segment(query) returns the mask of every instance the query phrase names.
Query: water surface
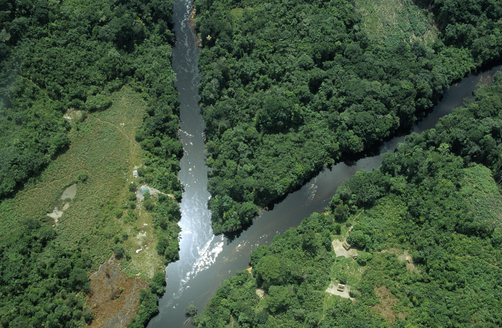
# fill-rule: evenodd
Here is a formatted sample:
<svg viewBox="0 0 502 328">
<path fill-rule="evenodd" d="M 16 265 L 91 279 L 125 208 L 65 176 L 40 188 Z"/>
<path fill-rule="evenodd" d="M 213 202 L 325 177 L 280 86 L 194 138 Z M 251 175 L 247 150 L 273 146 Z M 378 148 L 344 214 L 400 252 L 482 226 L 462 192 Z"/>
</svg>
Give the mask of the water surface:
<svg viewBox="0 0 502 328">
<path fill-rule="evenodd" d="M 252 225 L 237 238 L 230 240 L 222 236 L 213 235 L 207 203 L 210 196 L 206 188 L 208 169 L 205 164 L 204 141 L 204 126 L 198 102 L 197 85 L 199 79 L 197 39 L 190 25 L 190 18 L 193 3 L 189 0 L 177 0 L 174 9 L 174 28 L 177 39 L 173 52 L 173 68 L 177 75 L 176 86 L 180 94 L 180 107 L 181 122 L 180 139 L 184 146 L 184 156 L 181 161 L 180 181 L 185 185 L 181 207 L 182 217 L 180 223 L 182 229 L 180 245 L 180 260 L 167 266 L 167 286 L 165 294 L 159 304 L 160 314 L 152 319 L 148 327 L 152 328 L 171 327 L 183 327 L 186 320 L 184 309 L 192 302 L 201 312 L 223 280 L 239 271 L 247 268 L 251 251 L 262 244 L 270 244 L 276 234 L 280 234 L 289 228 L 298 226 L 304 218 L 315 212 L 323 211 L 340 184 L 353 176 L 358 169 L 371 170 L 380 166 L 381 156 L 365 157 L 350 165 L 340 163 L 321 172 L 298 191 L 289 195 L 271 211 L 266 211 L 254 220 Z M 501 66 L 479 75 L 470 75 L 449 89 L 441 101 L 426 118 L 413 128 L 413 132 L 421 132 L 434 126 L 440 118 L 462 104 L 465 98 L 471 97 L 479 81 L 493 75 L 495 70 L 500 70 Z M 404 142 L 404 136 L 395 138 L 383 144 L 375 153 L 383 153 L 389 150 L 394 150 L 399 142 Z"/>
</svg>

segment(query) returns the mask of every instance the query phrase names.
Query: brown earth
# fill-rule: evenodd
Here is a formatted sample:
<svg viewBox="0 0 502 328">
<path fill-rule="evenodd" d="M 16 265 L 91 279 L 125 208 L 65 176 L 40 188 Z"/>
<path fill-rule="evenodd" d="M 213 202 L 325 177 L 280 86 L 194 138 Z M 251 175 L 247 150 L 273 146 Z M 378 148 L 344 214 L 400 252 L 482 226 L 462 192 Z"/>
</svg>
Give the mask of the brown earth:
<svg viewBox="0 0 502 328">
<path fill-rule="evenodd" d="M 383 318 L 390 323 L 394 323 L 396 316 L 404 319 L 405 315 L 404 313 L 400 312 L 396 314 L 393 308 L 394 304 L 395 304 L 400 300 L 392 296 L 390 289 L 383 285 L 383 286 L 374 288 L 376 296 L 380 298 L 380 303 L 375 305 L 371 309 L 375 311 L 380 313 Z"/>
<path fill-rule="evenodd" d="M 100 266 L 99 269 L 90 276 L 91 286 L 90 292 L 87 296 L 87 304 L 91 309 L 94 315 L 94 320 L 85 327 L 93 328 L 104 327 L 109 328 L 126 327 L 134 315 L 139 304 L 139 298 L 140 290 L 148 288 L 148 283 L 140 277 L 129 277 L 119 268 L 119 262 L 113 255 L 109 260 Z"/>
</svg>

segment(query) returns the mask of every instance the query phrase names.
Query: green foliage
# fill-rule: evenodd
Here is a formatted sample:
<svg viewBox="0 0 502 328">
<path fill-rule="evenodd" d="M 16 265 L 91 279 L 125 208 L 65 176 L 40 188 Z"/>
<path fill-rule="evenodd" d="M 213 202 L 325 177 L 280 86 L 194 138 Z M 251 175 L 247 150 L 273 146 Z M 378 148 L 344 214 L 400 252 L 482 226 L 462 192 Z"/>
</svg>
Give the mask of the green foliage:
<svg viewBox="0 0 502 328">
<path fill-rule="evenodd" d="M 256 267 L 257 279 L 259 281 L 263 281 L 262 285 L 263 284 L 266 288 L 271 285 L 278 285 L 282 284 L 284 277 L 284 272 L 281 267 L 280 260 L 274 256 L 268 255 L 262 258 L 261 258 Z"/>
<path fill-rule="evenodd" d="M 279 286 L 271 286 L 268 291 L 268 295 L 266 303 L 268 310 L 272 313 L 281 312 L 287 310 L 291 296 L 295 295 L 292 288 L 289 289 L 285 287 Z"/>
<path fill-rule="evenodd" d="M 165 273 L 162 271 L 157 271 L 152 279 L 149 284 L 149 287 L 152 292 L 160 297 L 164 294 L 166 284 L 166 280 Z"/>
<path fill-rule="evenodd" d="M 374 313 L 381 310 L 383 315 L 402 313 L 405 319 L 396 319 L 394 326 L 442 326 L 471 327 L 477 323 L 498 326 L 502 324 L 500 288 L 502 253 L 502 194 L 493 177 L 500 167 L 500 102 L 502 94 L 502 76 L 497 72 L 493 84 L 478 90 L 475 103 L 469 103 L 442 119 L 436 128 L 420 135 L 413 134 L 395 152 L 386 154 L 380 169 L 369 172 L 359 172 L 340 187 L 330 203 L 330 211 L 327 215 L 315 214 L 304 220 L 298 228 L 291 228 L 267 246 L 261 246 L 254 250 L 250 258 L 254 278 L 244 272 L 225 281 L 196 322 L 196 327 L 219 327 L 231 324 L 237 318 L 243 318 L 246 327 L 372 327 L 393 325 Z M 331 251 L 320 246 L 325 238 L 341 227 L 333 221 L 340 206 L 345 206 L 347 226 L 354 226 L 346 239 L 349 243 L 373 252 L 360 252 L 357 259 L 337 257 L 336 262 Z M 325 291 L 330 282 L 350 283 L 353 301 L 330 295 Z M 262 300 L 252 296 L 255 287 L 264 287 L 265 294 Z M 397 300 L 393 307 L 385 307 L 384 298 Z M 374 289 L 383 287 L 389 294 L 379 296 Z"/>
<path fill-rule="evenodd" d="M 332 204 L 330 202 L 330 205 L 332 205 L 332 208 L 331 208 L 336 221 L 341 223 L 345 222 L 349 213 L 349 209 L 347 205 L 339 204 Z"/>
<path fill-rule="evenodd" d="M 167 228 L 166 230 L 160 229 L 156 229 L 158 240 L 156 249 L 158 254 L 163 256 L 165 259 L 165 264 L 175 261 L 179 259 L 179 244 L 178 235 L 181 229 L 178 227 L 177 222 L 171 222 L 166 226 Z"/>
<path fill-rule="evenodd" d="M 135 192 L 138 186 L 137 185 L 135 182 L 131 182 L 128 186 L 129 191 L 131 192 Z"/>
<path fill-rule="evenodd" d="M 447 45 L 453 45 L 460 48 L 463 47 L 469 49 L 473 57 L 478 65 L 484 62 L 491 61 L 499 59 L 502 52 L 502 36 L 500 32 L 501 25 L 500 18 L 502 15 L 502 3 L 484 0 L 474 2 L 446 0 L 447 1 L 436 1 L 433 11 L 437 18 L 442 30 L 443 42 Z"/>
<path fill-rule="evenodd" d="M 145 327 L 151 318 L 158 313 L 158 304 L 157 295 L 153 293 L 150 289 L 140 289 L 139 307 L 137 310 L 137 316 L 131 319 L 131 320 L 127 326 L 129 328 L 141 328 Z"/>
<path fill-rule="evenodd" d="M 372 260 L 373 256 L 371 253 L 360 253 L 357 259 L 357 263 L 362 266 L 366 265 L 368 262 Z"/>
<path fill-rule="evenodd" d="M 133 317 L 127 326 L 129 328 L 141 328 L 146 327 L 151 318 L 159 313 L 158 306 L 158 297 L 160 297 L 164 294 L 166 283 L 166 278 L 165 273 L 162 269 L 162 271 L 156 271 L 153 277 L 149 283 L 149 289 L 144 289 L 140 290 L 139 305 L 136 317 Z"/>
<path fill-rule="evenodd" d="M 360 231 L 353 231 L 355 232 L 351 232 L 347 238 L 347 242 L 356 247 L 363 249 L 371 242 L 371 240 L 369 236 Z"/>
<path fill-rule="evenodd" d="M 92 95 L 87 97 L 87 99 L 85 105 L 86 107 L 90 112 L 100 110 L 104 110 L 110 107 L 112 103 L 111 99 L 110 99 L 104 95 L 100 94 L 99 94 L 95 96 Z"/>
<path fill-rule="evenodd" d="M 87 272 L 90 268 L 90 259 L 88 254 L 84 253 L 79 249 L 64 249 L 54 241 L 56 235 L 53 229 L 33 220 L 26 220 L 18 228 L 0 239 L 0 292 L 3 296 L 0 302 L 0 323 L 2 327 L 20 325 L 24 327 L 50 326 L 81 327 L 90 319 L 89 309 L 84 306 L 86 301 L 83 293 L 89 291 L 90 285 Z"/>
<path fill-rule="evenodd" d="M 71 146 L 75 150 L 79 140 L 99 139 L 115 145 L 116 136 L 107 129 L 116 129 L 127 139 L 130 135 L 129 126 L 137 128 L 138 121 L 121 124 L 127 116 L 129 108 L 123 109 L 121 121 L 115 122 L 112 113 L 119 102 L 124 108 L 133 105 L 135 113 L 141 116 L 144 100 L 149 103 L 141 128 L 144 169 L 143 181 L 167 194 L 173 194 L 181 199 L 181 185 L 177 178 L 182 148 L 176 137 L 179 123 L 178 101 L 174 83 L 175 77 L 171 67 L 171 45 L 174 39 L 170 29 L 173 1 L 86 1 L 14 1 L 0 2 L 0 200 L 5 201 L 27 182 L 34 182 L 47 166 L 51 171 L 46 176 L 56 175 L 64 171 L 52 161 Z M 133 193 L 127 195 L 128 201 L 118 210 L 116 189 L 101 188 L 92 200 L 104 198 L 101 204 L 83 201 L 78 205 L 88 217 L 82 220 L 78 214 L 63 222 L 59 222 L 58 231 L 62 232 L 58 238 L 61 245 L 78 245 L 95 255 L 107 253 L 113 248 L 117 257 L 128 256 L 120 242 L 127 239 L 114 224 L 123 214 L 123 209 L 134 209 L 136 199 Z M 93 158 L 101 149 L 85 149 L 86 156 L 67 175 L 72 177 L 84 167 L 77 177 L 86 193 L 104 172 L 111 173 L 102 184 L 120 184 L 122 173 L 116 180 L 114 174 L 130 164 L 116 164 L 109 160 L 119 152 Z M 14 320 L 2 319 L 1 325 L 53 327 L 73 327 L 74 323 L 63 310 L 56 313 L 56 319 L 32 324 L 24 319 L 24 315 L 36 318 L 43 316 L 29 308 Z M 179 208 L 171 204 L 166 225 L 159 229 L 169 240 L 166 262 L 178 257 L 178 232 Z M 144 326 L 154 312 L 151 307 L 156 305 L 156 295 L 162 294 L 164 286 L 157 281 L 149 294 L 144 295 L 136 323 Z M 82 270 L 75 270 L 65 279 L 73 288 L 85 290 Z M 90 171 L 88 162 L 105 162 L 103 172 Z M 136 211 L 127 210 L 127 216 L 118 222 L 135 222 L 138 218 Z M 90 321 L 93 316 L 88 308 L 73 316 Z M 149 199 L 145 207 L 153 212 L 157 208 L 156 199 Z M 139 152 L 131 145 L 130 159 L 138 161 Z M 1 228 L 3 234 L 8 228 L 7 223 Z M 54 308 L 46 304 L 46 313 Z M 123 98 L 116 98 L 119 88 Z M 128 187 L 134 192 L 136 184 Z M 2 210 L 9 207 L 2 203 Z M 90 173 L 94 181 L 88 181 Z M 44 275 L 42 282 L 49 281 Z M 77 207 L 72 204 L 70 212 Z M 131 163 L 123 158 L 122 163 Z M 133 97 L 140 94 L 145 98 Z M 60 261 L 54 261 L 56 268 Z"/>
<path fill-rule="evenodd" d="M 193 317 L 197 315 L 198 310 L 196 306 L 191 303 L 187 308 L 186 307 L 184 311 L 187 317 Z"/>
<path fill-rule="evenodd" d="M 114 253 L 117 259 L 121 259 L 124 256 L 125 252 L 124 248 L 122 244 L 118 243 L 115 249 L 114 248 Z"/>
<path fill-rule="evenodd" d="M 328 299 L 324 291 L 329 284 L 331 269 L 335 262 L 333 253 L 320 246 L 324 237 L 331 234 L 340 226 L 332 221 L 331 217 L 327 215 L 315 214 L 304 220 L 299 227 L 290 229 L 281 236 L 276 236 L 270 246 L 263 245 L 254 250 L 251 256 L 251 263 L 253 267 L 253 276 L 244 271 L 224 281 L 202 314 L 195 319 L 195 327 L 222 327 L 229 324 L 237 318 L 240 326 L 251 327 L 283 326 L 288 327 L 327 327 L 340 326 L 344 327 L 356 322 L 355 326 L 377 326 L 381 321 L 373 316 L 370 311 L 357 304 L 345 303 L 344 300 Z M 265 288 L 265 294 L 262 300 L 256 294 L 256 287 Z M 347 280 L 348 274 L 336 273 L 336 279 Z M 302 245 L 306 239 L 309 245 L 318 245 L 315 247 L 306 247 Z"/>
<path fill-rule="evenodd" d="M 171 17 L 172 1 L 153 1 L 116 3 L 89 0 L 76 2 L 38 2 L 33 6 L 23 2 L 9 2 L 2 5 L 0 50 L 0 198 L 11 195 L 28 179 L 38 175 L 51 160 L 68 149 L 69 141 L 66 135 L 71 125 L 61 116 L 68 109 L 95 111 L 104 110 L 112 105 L 111 94 L 128 82 L 138 91 L 142 92 L 163 104 L 177 108 L 177 95 L 173 84 L 174 78 L 169 60 L 170 50 L 168 43 L 173 41 L 173 36 L 167 26 Z M 158 123 L 175 130 L 179 121 L 175 115 L 164 115 Z"/>
<path fill-rule="evenodd" d="M 324 167 L 331 165 L 347 155 L 359 153 L 372 148 L 401 129 L 411 127 L 424 112 L 432 106 L 452 82 L 476 67 L 497 58 L 501 44 L 493 13 L 485 20 L 486 7 L 498 11 L 500 6 L 486 3 L 482 10 L 469 13 L 469 22 L 479 21 L 479 31 L 486 31 L 483 41 L 493 53 L 477 54 L 474 43 L 468 49 L 460 42 L 445 43 L 440 40 L 426 44 L 415 37 L 425 34 L 424 15 L 418 7 L 406 1 L 402 9 L 407 23 L 401 22 L 402 30 L 415 36 L 396 36 L 389 30 L 387 35 L 371 36 L 362 30 L 364 8 L 354 8 L 361 2 L 331 1 L 268 2 L 260 0 L 230 2 L 196 0 L 197 26 L 204 47 L 200 54 L 201 78 L 199 86 L 210 156 L 207 162 L 212 169 L 209 176 L 208 189 L 212 196 L 210 203 L 214 231 L 218 233 L 239 230 L 257 213 L 257 208 L 266 206 L 301 186 Z M 359 199 L 332 205 L 341 207 L 335 213 L 336 221 L 345 222 L 346 206 L 370 206 L 381 191 L 378 187 L 367 195 L 358 191 Z M 446 1 L 435 6 L 438 12 L 457 4 Z M 153 140 L 144 139 L 145 147 L 153 147 Z M 471 5 L 464 4 L 459 12 L 470 10 Z M 471 36 L 473 41 L 478 30 L 474 30 Z M 137 137 L 144 140 L 143 133 Z M 389 14 L 383 10 L 380 15 Z"/>
<path fill-rule="evenodd" d="M 88 176 L 85 172 L 81 172 L 81 174 L 80 172 L 77 178 L 79 181 L 84 183 L 88 180 Z"/>
</svg>

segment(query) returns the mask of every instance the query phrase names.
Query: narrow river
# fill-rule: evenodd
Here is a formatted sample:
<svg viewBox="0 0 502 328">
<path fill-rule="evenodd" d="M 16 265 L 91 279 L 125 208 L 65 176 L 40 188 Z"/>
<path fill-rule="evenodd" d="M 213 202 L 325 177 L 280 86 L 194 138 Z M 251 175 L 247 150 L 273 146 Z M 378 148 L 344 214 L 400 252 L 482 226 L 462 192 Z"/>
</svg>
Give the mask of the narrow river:
<svg viewBox="0 0 502 328">
<path fill-rule="evenodd" d="M 340 184 L 354 175 L 356 171 L 378 168 L 381 162 L 381 156 L 365 157 L 349 165 L 341 162 L 330 169 L 326 169 L 296 192 L 291 194 L 271 211 L 264 212 L 254 220 L 252 226 L 232 240 L 214 235 L 211 228 L 210 215 L 207 205 L 210 195 L 206 189 L 208 169 L 205 164 L 204 141 L 204 126 L 198 102 L 197 86 L 199 79 L 199 70 L 197 62 L 198 49 L 194 32 L 190 24 L 190 17 L 192 9 L 192 0 L 176 0 L 174 8 L 174 29 L 177 39 L 173 52 L 173 68 L 177 75 L 176 86 L 180 95 L 181 116 L 180 139 L 185 147 L 179 177 L 185 188 L 181 205 L 182 217 L 180 223 L 182 229 L 180 245 L 180 260 L 167 266 L 167 286 L 165 294 L 159 304 L 160 314 L 153 318 L 148 326 L 152 328 L 177 327 L 186 327 L 184 309 L 192 302 L 201 312 L 223 280 L 239 271 L 247 268 L 251 251 L 260 245 L 270 243 L 275 235 L 283 233 L 287 228 L 298 226 L 304 218 L 315 212 L 323 211 Z M 502 65 L 478 75 L 470 75 L 450 88 L 445 94 L 442 101 L 434 107 L 433 112 L 413 128 L 413 132 L 419 132 L 434 127 L 439 118 L 451 112 L 453 108 L 461 106 L 465 98 L 472 97 L 472 93 L 480 81 L 487 82 Z M 404 136 L 397 137 L 382 145 L 377 153 L 382 153 L 395 149 L 399 142 L 404 142 Z"/>
</svg>

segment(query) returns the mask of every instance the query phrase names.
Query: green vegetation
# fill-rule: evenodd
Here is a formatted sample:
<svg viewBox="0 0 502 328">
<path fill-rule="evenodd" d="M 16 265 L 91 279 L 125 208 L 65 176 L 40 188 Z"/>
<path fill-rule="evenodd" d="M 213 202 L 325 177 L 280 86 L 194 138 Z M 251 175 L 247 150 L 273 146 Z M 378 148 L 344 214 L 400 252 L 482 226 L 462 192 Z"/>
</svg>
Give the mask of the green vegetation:
<svg viewBox="0 0 502 328">
<path fill-rule="evenodd" d="M 85 276 L 114 253 L 128 274 L 142 273 L 145 278 L 152 279 L 149 290 L 142 292 L 136 323 L 144 325 L 157 310 L 157 298 L 164 290 L 160 278 L 165 264 L 178 258 L 179 205 L 182 187 L 177 178 L 182 148 L 176 137 L 179 122 L 178 101 L 170 59 L 173 35 L 169 29 L 173 1 L 100 1 L 92 0 L 32 1 L 0 1 L 0 202 L 0 243 L 7 245 L 13 232 L 27 219 L 42 222 L 44 229 L 53 231 L 50 246 L 37 247 L 38 234 L 34 232 L 20 232 L 19 245 L 2 254 L 2 270 L 14 270 L 20 263 L 41 277 L 26 278 L 22 269 L 19 277 L 6 272 L 1 284 L 3 299 L 15 298 L 21 300 L 1 305 L 0 321 L 3 327 L 82 326 L 92 318 L 92 313 L 82 308 L 85 303 L 82 286 L 70 285 L 72 271 L 84 270 Z M 127 184 L 134 180 L 136 187 L 145 184 L 158 190 L 157 194 L 139 202 Z M 64 263 L 64 258 L 81 254 L 87 259 L 83 267 L 75 260 L 65 273 L 53 273 L 51 265 Z M 59 199 L 64 190 L 74 183 L 78 188 L 73 200 Z M 49 292 L 37 289 L 33 292 L 30 284 L 45 284 L 45 278 L 52 286 Z M 54 219 L 46 215 L 56 208 L 63 212 L 62 216 L 54 212 Z M 131 171 L 138 167 L 139 178 L 134 178 Z M 139 253 L 135 251 L 145 245 L 151 246 Z M 29 293 L 38 294 L 35 299 Z M 58 308 L 62 304 L 70 308 Z"/>
<path fill-rule="evenodd" d="M 86 300 L 84 295 L 89 289 L 89 285 L 87 272 L 91 267 L 91 259 L 88 253 L 79 248 L 72 249 L 61 247 L 56 240 L 56 233 L 52 228 L 35 220 L 29 219 L 19 224 L 0 240 L 0 326 L 5 327 L 81 327 L 93 318 L 89 308 L 85 306 Z"/>
<path fill-rule="evenodd" d="M 239 230 L 263 207 L 279 199 L 299 187 L 317 172 L 350 154 L 357 154 L 369 149 L 402 129 L 412 126 L 438 99 L 450 84 L 474 68 L 499 57 L 502 52 L 502 35 L 500 31 L 501 3 L 491 1 L 471 2 L 443 1 L 431 4 L 432 11 L 426 12 L 409 1 L 385 1 L 373 6 L 366 1 L 278 1 L 244 0 L 240 1 L 196 0 L 197 26 L 203 46 L 199 59 L 202 73 L 199 89 L 207 132 L 208 165 L 212 168 L 208 185 L 212 197 L 210 201 L 214 231 L 218 233 Z M 371 19 L 390 23 L 371 27 Z M 440 31 L 434 29 L 435 21 L 441 21 Z"/>
<path fill-rule="evenodd" d="M 137 316 L 131 320 L 127 327 L 130 328 L 141 328 L 146 327 L 149 321 L 154 315 L 158 314 L 158 297 L 161 297 L 164 293 L 166 284 L 165 275 L 163 271 L 157 271 L 153 277 L 149 284 L 149 289 L 143 290 L 140 291 L 140 300 L 139 298 L 140 305 L 137 311 Z"/>
<path fill-rule="evenodd" d="M 110 105 L 111 101 L 104 92 L 117 90 L 126 82 L 132 83 L 139 92 L 145 91 L 149 96 L 157 98 L 161 95 L 175 96 L 167 104 L 176 104 L 175 94 L 169 60 L 170 47 L 164 43 L 172 41 L 172 33 L 166 28 L 171 16 L 172 3 L 161 1 L 115 3 L 106 1 L 37 1 L 34 5 L 30 2 L 4 1 L 0 4 L 1 15 L 0 66 L 0 109 L 1 145 L 0 197 L 11 194 L 29 178 L 37 175 L 46 164 L 69 146 L 69 140 L 65 135 L 70 126 L 62 120 L 62 114 L 69 108 L 88 110 L 103 110 Z"/>
<path fill-rule="evenodd" d="M 436 128 L 419 135 L 411 134 L 395 153 L 386 153 L 380 170 L 361 171 L 339 188 L 330 203 L 329 213 L 315 214 L 304 220 L 299 227 L 290 229 L 281 236 L 276 236 L 270 246 L 262 245 L 251 254 L 252 275 L 244 271 L 224 282 L 196 322 L 197 327 L 384 327 L 447 327 L 502 326 L 502 277 L 502 193 L 492 176 L 500 176 L 500 157 L 502 117 L 502 73 L 497 72 L 493 84 L 477 91 L 476 101 L 441 119 Z M 341 243 L 345 238 L 357 248 L 358 258 L 335 256 L 331 242 Z M 331 286 L 340 283 L 349 285 L 352 300 L 338 296 Z M 257 287 L 264 292 L 261 299 Z"/>
<path fill-rule="evenodd" d="M 422 10 L 411 0 L 386 0 L 380 1 L 356 0 L 355 5 L 357 12 L 362 16 L 362 25 L 369 38 L 379 39 L 379 42 L 389 45 L 395 45 L 402 41 L 410 43 L 418 39 L 427 45 L 431 45 L 437 38 L 438 30 L 435 24 L 433 14 L 426 10 Z"/>
</svg>

